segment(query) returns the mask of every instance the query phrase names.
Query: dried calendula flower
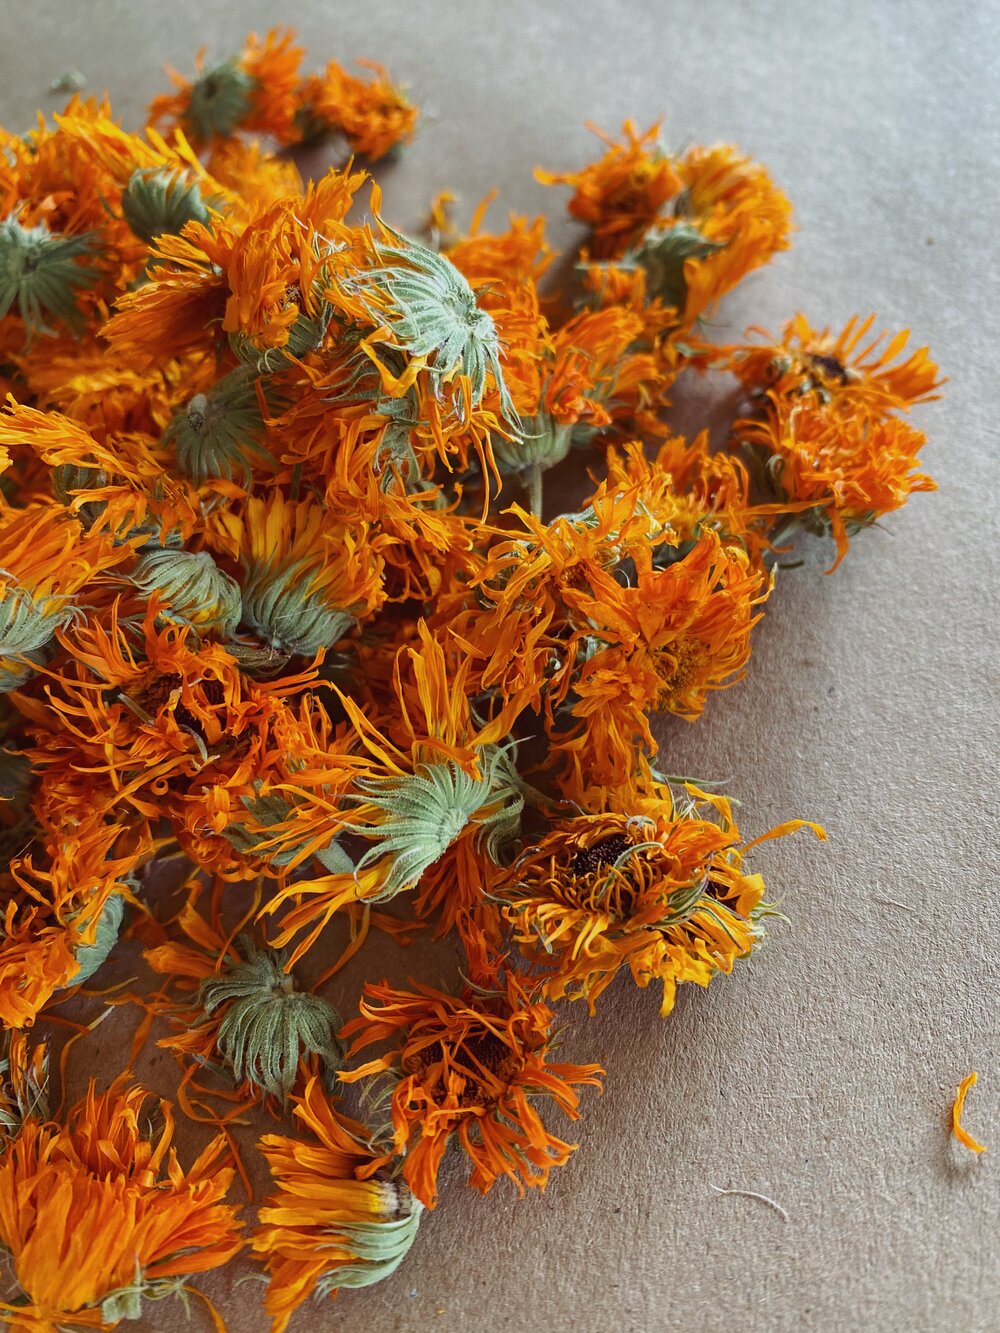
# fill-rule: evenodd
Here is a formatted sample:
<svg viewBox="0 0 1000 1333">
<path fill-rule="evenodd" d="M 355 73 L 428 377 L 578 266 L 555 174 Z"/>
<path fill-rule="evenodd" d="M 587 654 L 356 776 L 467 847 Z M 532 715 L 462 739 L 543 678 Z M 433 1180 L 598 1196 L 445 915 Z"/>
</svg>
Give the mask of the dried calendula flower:
<svg viewBox="0 0 1000 1333">
<path fill-rule="evenodd" d="M 239 585 L 219 568 L 210 553 L 168 548 L 146 550 L 129 579 L 147 597 L 155 593 L 161 601 L 160 614 L 169 621 L 190 626 L 201 634 L 210 633 L 224 640 L 232 635 L 241 619 L 241 595 Z"/>
<path fill-rule="evenodd" d="M 554 1063 L 549 1059 L 554 1045 L 553 1014 L 546 1005 L 532 1001 L 519 982 L 510 977 L 496 995 L 449 994 L 421 985 L 414 992 L 392 989 L 387 983 L 366 986 L 360 1016 L 345 1027 L 345 1034 L 355 1037 L 351 1053 L 387 1037 L 395 1042 L 391 1052 L 340 1076 L 351 1083 L 388 1071 L 397 1077 L 391 1100 L 395 1153 L 404 1151 L 403 1176 L 415 1196 L 429 1209 L 437 1205 L 437 1178 L 446 1149 L 454 1139 L 471 1162 L 470 1184 L 485 1194 L 504 1175 L 523 1193 L 525 1187 L 545 1188 L 551 1169 L 565 1165 L 575 1147 L 548 1132 L 532 1102 L 549 1098 L 572 1120 L 578 1119 L 579 1086 L 600 1086 L 601 1066 Z"/>
<path fill-rule="evenodd" d="M 630 120 L 590 166 L 541 180 L 570 186 L 582 250 L 556 256 L 538 216 L 487 227 L 488 197 L 462 236 L 436 203 L 429 247 L 382 221 L 380 189 L 349 161 L 307 181 L 284 149 L 332 136 L 341 149 L 380 159 L 411 138 L 418 113 L 381 65 L 356 78 L 337 61 L 304 78 L 295 34 L 275 29 L 178 77 L 136 134 L 118 125 L 105 98 L 79 98 L 23 135 L 0 130 L 0 507 L 0 1251 L 0 1324 L 35 1333 L 151 1321 L 146 1302 L 189 1290 L 188 1277 L 229 1262 L 243 1245 L 226 1191 L 252 1134 L 274 1180 L 250 1240 L 273 1333 L 282 1333 L 305 1301 L 376 1283 L 399 1267 L 437 1196 L 445 1153 L 466 1156 L 476 1190 L 541 1188 L 575 1150 L 547 1121 L 554 1107 L 576 1120 L 582 1087 L 600 1084 L 599 1066 L 556 1063 L 553 1003 L 581 1015 L 605 1007 L 614 978 L 660 987 L 666 1016 L 681 985 L 718 983 L 760 944 L 770 907 L 727 798 L 657 769 L 657 711 L 692 722 L 745 673 L 783 544 L 796 527 L 847 539 L 933 484 L 916 466 L 924 434 L 903 415 L 935 396 L 940 380 L 928 351 L 855 318 L 837 332 L 794 318 L 777 337 L 727 348 L 708 341 L 707 321 L 732 288 L 789 244 L 791 205 L 765 169 L 730 144 L 671 151 Z M 187 1172 L 171 1150 L 172 1111 L 120 1077 L 62 1114 L 45 1103 L 45 1045 L 24 1035 L 69 1022 L 85 1038 L 102 1003 L 140 1006 L 137 1051 L 151 1029 L 178 1063 L 181 1113 L 224 1130 Z M 730 432 L 673 436 L 666 411 L 683 370 L 732 372 L 744 397 Z M 426 927 L 461 987 L 378 981 L 370 931 L 404 944 Z M 156 986 L 105 987 L 126 913 Z M 326 987 L 362 986 L 361 1014 L 343 1029 Z M 960 1117 L 974 1073 L 958 1088 L 953 1133 L 978 1152 Z M 789 819 L 763 838 L 809 826 Z M 72 1037 L 59 1066 L 80 1059 Z"/>
<path fill-rule="evenodd" d="M 22 1329 L 101 1328 L 141 1316 L 143 1303 L 180 1293 L 191 1275 L 221 1266 L 243 1248 L 234 1206 L 224 1203 L 234 1172 L 219 1161 L 228 1146 L 220 1134 L 185 1172 L 169 1144 L 174 1128 L 169 1103 L 158 1103 L 157 1128 L 144 1130 L 149 1093 L 121 1076 L 99 1095 L 92 1082 L 86 1096 L 71 1107 L 62 1123 L 42 1120 L 37 1108 L 23 1118 L 10 1137 L 0 1141 L 0 1239 L 8 1258 L 11 1294 L 0 1301 L 0 1321 Z"/>
<path fill-rule="evenodd" d="M 319 1300 L 335 1295 L 339 1289 L 367 1287 L 391 1275 L 404 1259 L 416 1237 L 424 1207 L 402 1180 L 389 1178 L 384 1170 L 373 1176 L 382 1155 L 365 1126 L 344 1116 L 317 1078 L 311 1078 L 300 1096 L 292 1097 L 295 1119 L 309 1133 L 306 1139 L 267 1134 L 259 1141 L 276 1187 L 259 1210 L 259 1225 L 250 1242 L 256 1257 L 266 1266 L 269 1282 L 265 1303 L 272 1317 L 274 1333 L 282 1333 L 292 1312 L 311 1296 Z"/>
<path fill-rule="evenodd" d="M 426 364 L 433 381 L 438 384 L 461 374 L 468 379 L 473 406 L 482 400 L 490 374 L 499 393 L 502 410 L 508 421 L 518 419 L 505 385 L 500 360 L 500 345 L 493 319 L 480 305 L 467 280 L 447 258 L 381 223 L 385 240 L 373 241 L 373 265 L 343 282 L 347 291 L 359 297 L 370 318 L 389 330 L 393 344 Z"/>
<path fill-rule="evenodd" d="M 54 232 L 42 221 L 26 227 L 15 214 L 0 221 L 0 319 L 14 308 L 20 316 L 29 335 L 52 331 L 48 320 L 54 320 L 77 332 L 82 330 L 84 318 L 77 300 L 78 293 L 96 282 L 96 269 L 87 262 L 94 253 L 94 240 L 89 234 L 63 235 Z"/>
<path fill-rule="evenodd" d="M 301 1057 L 318 1054 L 331 1071 L 339 1067 L 342 1051 L 336 1034 L 341 1022 L 335 1010 L 320 996 L 294 989 L 294 978 L 285 968 L 284 952 L 260 947 L 248 936 L 241 936 L 236 945 L 240 960 L 228 963 L 217 977 L 206 978 L 199 989 L 199 1000 L 206 1017 L 217 1021 L 215 1044 L 218 1051 L 231 1065 L 238 1084 L 245 1080 L 267 1094 L 286 1102 L 295 1081 Z"/>
</svg>

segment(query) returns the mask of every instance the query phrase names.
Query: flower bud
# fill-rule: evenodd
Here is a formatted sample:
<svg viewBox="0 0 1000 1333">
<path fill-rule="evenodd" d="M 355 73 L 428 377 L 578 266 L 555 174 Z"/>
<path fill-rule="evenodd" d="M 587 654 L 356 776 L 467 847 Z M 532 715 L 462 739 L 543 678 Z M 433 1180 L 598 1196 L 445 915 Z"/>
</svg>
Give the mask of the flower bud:
<svg viewBox="0 0 1000 1333">
<path fill-rule="evenodd" d="M 210 633 L 224 640 L 233 634 L 241 618 L 241 595 L 239 585 L 218 567 L 209 553 L 166 548 L 149 551 L 142 558 L 130 578 L 137 588 L 148 596 L 157 592 L 163 604 L 162 618 L 171 622 L 189 625 L 200 633 Z"/>
</svg>

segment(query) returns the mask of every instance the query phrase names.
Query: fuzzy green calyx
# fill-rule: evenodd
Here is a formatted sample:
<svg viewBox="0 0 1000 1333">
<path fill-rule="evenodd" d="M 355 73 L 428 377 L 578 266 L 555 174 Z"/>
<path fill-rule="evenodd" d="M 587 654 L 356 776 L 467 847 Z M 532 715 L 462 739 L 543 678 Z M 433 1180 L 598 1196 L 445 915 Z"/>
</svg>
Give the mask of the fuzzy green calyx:
<svg viewBox="0 0 1000 1333">
<path fill-rule="evenodd" d="M 19 688 L 30 676 L 42 658 L 42 653 L 56 629 L 63 627 L 72 619 L 74 613 L 72 607 L 65 605 L 62 598 L 47 597 L 36 600 L 27 590 L 15 585 L 8 585 L 6 592 L 0 595 L 0 694 Z"/>
<path fill-rule="evenodd" d="M 358 780 L 357 786 L 363 800 L 385 813 L 384 821 L 371 825 L 346 825 L 347 830 L 376 840 L 357 863 L 358 871 L 387 855 L 393 859 L 387 878 L 373 901 L 388 900 L 402 890 L 416 885 L 425 871 L 441 857 L 481 808 L 495 804 L 497 808 L 478 822 L 487 853 L 496 861 L 503 846 L 518 834 L 524 801 L 517 776 L 506 751 L 493 746 L 483 747 L 480 757 L 482 776 L 473 778 L 453 761 L 424 765 L 411 775 L 398 778 Z"/>
<path fill-rule="evenodd" d="M 119 894 L 112 894 L 105 903 L 98 920 L 93 942 L 78 947 L 75 954 L 77 969 L 64 985 L 71 986 L 88 982 L 105 962 L 118 940 L 125 909 L 125 899 Z"/>
<path fill-rule="evenodd" d="M 377 304 L 368 305 L 370 316 L 380 324 L 388 318 L 396 344 L 412 356 L 430 358 L 429 370 L 436 387 L 460 373 L 469 378 L 473 405 L 478 405 L 484 395 L 488 370 L 496 383 L 504 416 L 516 424 L 517 414 L 506 388 L 500 364 L 500 343 L 492 317 L 478 306 L 475 294 L 465 277 L 446 257 L 386 227 L 397 245 L 374 244 L 380 265 L 351 280 L 363 296 L 366 289 L 376 288 L 389 297 L 391 305 L 388 313 Z"/>
<path fill-rule="evenodd" d="M 311 589 L 313 568 L 306 561 L 298 561 L 289 566 L 279 567 L 266 563 L 252 567 L 243 589 L 243 620 L 273 649 L 297 655 L 309 656 L 336 643 L 354 623 L 354 618 L 345 611 L 328 604 L 321 594 Z"/>
<path fill-rule="evenodd" d="M 202 73 L 191 87 L 187 107 L 182 118 L 184 126 L 192 138 L 203 143 L 217 136 L 228 137 L 239 126 L 249 112 L 251 95 L 256 86 L 256 81 L 240 67 L 236 59 L 232 58 Z"/>
<path fill-rule="evenodd" d="M 116 1326 L 119 1322 L 139 1320 L 143 1316 L 142 1301 L 156 1301 L 176 1296 L 186 1299 L 185 1289 L 190 1277 L 185 1276 L 163 1279 L 154 1279 L 144 1276 L 137 1259 L 134 1279 L 131 1283 L 108 1294 L 100 1304 L 101 1319 L 105 1325 Z"/>
<path fill-rule="evenodd" d="M 649 296 L 657 296 L 683 314 L 687 298 L 687 282 L 684 269 L 686 259 L 701 259 L 724 248 L 722 244 L 710 241 L 691 223 L 679 223 L 672 227 L 650 235 L 629 257 L 646 271 Z"/>
<path fill-rule="evenodd" d="M 228 480 L 245 479 L 251 474 L 253 459 L 270 457 L 263 441 L 265 430 L 264 418 L 254 376 L 245 369 L 236 369 L 218 381 L 207 394 L 197 393 L 174 417 L 166 429 L 163 442 L 175 444 L 178 468 L 198 485 L 213 477 Z"/>
<path fill-rule="evenodd" d="M 14 214 L 0 222 L 0 319 L 15 307 L 23 319 L 29 336 L 42 332 L 51 332 L 45 317 L 60 321 L 76 333 L 80 332 L 84 321 L 76 300 L 76 292 L 93 285 L 98 279 L 98 270 L 80 261 L 93 252 L 94 242 L 89 234 L 62 236 L 50 231 L 44 223 L 25 228 Z"/>
<path fill-rule="evenodd" d="M 140 240 L 149 243 L 161 234 L 178 234 L 189 221 L 197 221 L 203 224 L 209 222 L 209 212 L 202 198 L 199 183 L 186 180 L 184 173 L 155 168 L 135 169 L 122 195 L 121 204 L 125 220 L 132 231 Z"/>
<path fill-rule="evenodd" d="M 218 567 L 209 553 L 166 548 L 146 552 L 131 575 L 131 582 L 147 596 L 157 593 L 164 604 L 160 615 L 167 621 L 190 626 L 200 633 L 209 633 L 224 639 L 233 634 L 241 618 L 241 595 L 239 585 Z"/>
<path fill-rule="evenodd" d="M 336 1035 L 342 1020 L 327 1001 L 309 992 L 295 991 L 293 976 L 284 970 L 286 951 L 260 947 L 248 936 L 240 936 L 236 944 L 241 960 L 231 964 L 218 976 L 201 983 L 198 999 L 208 1019 L 225 1006 L 215 1043 L 220 1054 L 231 1064 L 236 1082 L 247 1081 L 267 1094 L 286 1102 L 296 1078 L 299 1061 L 304 1055 L 317 1054 L 331 1071 L 339 1068 L 344 1053 Z"/>
<path fill-rule="evenodd" d="M 382 1187 L 387 1193 L 387 1219 L 374 1222 L 338 1224 L 336 1232 L 344 1237 L 345 1245 L 356 1257 L 356 1263 L 338 1264 L 320 1278 L 315 1292 L 321 1300 L 337 1289 L 355 1289 L 375 1284 L 394 1273 L 409 1251 L 417 1235 L 424 1208 L 403 1183 L 384 1182 Z"/>
<path fill-rule="evenodd" d="M 571 448 L 573 428 L 571 424 L 557 423 L 547 412 L 543 411 L 532 417 L 522 418 L 520 433 L 511 440 L 500 437 L 493 440 L 494 457 L 501 472 L 508 475 L 520 473 L 534 466 L 546 470 L 563 461 Z"/>
</svg>

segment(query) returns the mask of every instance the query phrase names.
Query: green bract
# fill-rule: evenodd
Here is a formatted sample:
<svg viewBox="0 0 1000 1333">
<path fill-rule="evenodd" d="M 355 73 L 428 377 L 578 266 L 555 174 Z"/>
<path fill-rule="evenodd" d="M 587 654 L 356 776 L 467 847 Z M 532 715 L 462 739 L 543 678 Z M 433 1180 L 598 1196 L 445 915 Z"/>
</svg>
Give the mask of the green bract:
<svg viewBox="0 0 1000 1333">
<path fill-rule="evenodd" d="M 93 943 L 79 947 L 76 951 L 77 970 L 67 982 L 67 986 L 80 984 L 89 980 L 105 962 L 117 942 L 124 913 L 125 901 L 120 894 L 112 894 L 105 903 L 98 921 Z"/>
<path fill-rule="evenodd" d="M 225 639 L 234 632 L 241 618 L 241 595 L 239 585 L 218 567 L 209 553 L 165 548 L 145 553 L 130 578 L 138 589 L 148 596 L 155 592 L 162 597 L 164 604 L 161 614 L 163 619 L 190 626 L 201 632 L 209 631 Z"/>
<path fill-rule="evenodd" d="M 687 283 L 684 268 L 686 259 L 701 259 L 725 247 L 721 244 L 709 240 L 691 223 L 679 223 L 672 227 L 655 233 L 646 238 L 640 247 L 627 257 L 646 270 L 649 296 L 659 296 L 665 303 L 677 309 L 682 316 L 687 298 Z"/>
<path fill-rule="evenodd" d="M 481 755 L 482 777 L 471 777 L 453 761 L 422 766 L 412 775 L 398 778 L 358 780 L 357 786 L 364 800 L 385 812 L 385 821 L 375 825 L 346 825 L 348 830 L 377 840 L 356 864 L 359 871 L 384 856 L 392 857 L 392 866 L 375 900 L 384 900 L 417 883 L 424 872 L 442 856 L 480 808 L 496 803 L 497 809 L 478 823 L 489 855 L 497 860 L 501 847 L 518 833 L 524 800 L 507 753 L 495 747 L 484 747 Z"/>
<path fill-rule="evenodd" d="M 13 214 L 0 222 L 0 319 L 15 307 L 23 320 L 29 333 L 50 332 L 45 316 L 53 317 L 78 333 L 82 328 L 83 318 L 77 305 L 76 292 L 95 283 L 98 276 L 97 270 L 79 261 L 92 252 L 94 243 L 89 234 L 62 236 L 51 232 L 43 222 L 27 229 Z"/>
<path fill-rule="evenodd" d="M 184 125 L 194 139 L 201 141 L 209 140 L 215 136 L 229 136 L 246 116 L 250 106 L 250 97 L 256 81 L 240 68 L 236 59 L 230 59 L 201 74 L 191 87 L 187 107 L 182 117 Z"/>
<path fill-rule="evenodd" d="M 188 182 L 183 173 L 155 169 L 137 169 L 132 175 L 122 195 L 122 211 L 126 222 L 135 235 L 147 243 L 162 234 L 178 234 L 189 221 L 208 222 L 209 214 L 197 182 Z"/>
<path fill-rule="evenodd" d="M 202 982 L 198 999 L 208 1018 L 225 1005 L 216 1040 L 218 1052 L 231 1064 L 236 1082 L 247 1081 L 268 1094 L 286 1101 L 294 1084 L 300 1057 L 310 1054 L 319 1055 L 330 1069 L 339 1069 L 343 1052 L 336 1035 L 341 1021 L 335 1010 L 319 996 L 294 990 L 294 978 L 284 970 L 285 951 L 258 947 L 250 937 L 240 936 L 236 944 L 242 960 L 230 964 L 219 976 Z"/>
<path fill-rule="evenodd" d="M 428 357 L 431 376 L 437 385 L 459 373 L 469 378 L 473 404 L 479 404 L 485 391 L 487 370 L 491 373 L 499 392 L 503 415 L 515 424 L 518 417 L 505 385 L 500 364 L 500 344 L 492 317 L 477 305 L 475 293 L 459 270 L 444 256 L 386 227 L 397 245 L 374 244 L 380 266 L 351 279 L 351 285 L 362 294 L 375 287 L 390 297 L 391 308 L 387 313 L 377 304 L 366 304 L 372 319 L 381 324 L 387 317 L 396 343 L 414 357 Z"/>
<path fill-rule="evenodd" d="M 549 414 L 543 411 L 532 417 L 522 419 L 520 434 L 511 440 L 499 437 L 493 441 L 494 456 L 501 473 L 516 474 L 535 466 L 545 470 L 561 462 L 567 455 L 571 446 L 573 426 L 555 422 Z"/>
<path fill-rule="evenodd" d="M 263 442 L 265 430 L 263 414 L 253 374 L 242 368 L 225 375 L 207 394 L 200 393 L 191 398 L 186 407 L 176 414 L 165 431 L 164 442 L 175 444 L 178 468 L 198 485 L 210 478 L 243 479 L 250 475 L 254 457 L 269 457 Z"/>
<path fill-rule="evenodd" d="M 337 1224 L 337 1234 L 343 1236 L 349 1249 L 356 1257 L 358 1262 L 336 1266 L 320 1278 L 316 1288 L 318 1298 L 325 1298 L 334 1290 L 342 1288 L 359 1288 L 374 1284 L 391 1275 L 399 1266 L 411 1247 L 418 1231 L 424 1207 L 410 1192 L 405 1185 L 384 1182 L 382 1188 L 394 1196 L 393 1213 L 401 1214 L 388 1220 L 375 1222 Z"/>
<path fill-rule="evenodd" d="M 308 656 L 337 642 L 355 622 L 350 614 L 327 603 L 321 595 L 310 591 L 312 568 L 307 562 L 299 561 L 289 566 L 277 567 L 267 563 L 252 568 L 243 589 L 243 612 L 245 623 L 253 628 L 272 649 Z"/>
<path fill-rule="evenodd" d="M 59 604 L 63 599 L 43 598 L 36 601 L 26 589 L 8 585 L 6 592 L 0 596 L 0 694 L 17 689 L 28 679 L 41 658 L 41 652 L 48 643 L 56 629 L 66 625 L 73 617 L 73 608 Z"/>
</svg>

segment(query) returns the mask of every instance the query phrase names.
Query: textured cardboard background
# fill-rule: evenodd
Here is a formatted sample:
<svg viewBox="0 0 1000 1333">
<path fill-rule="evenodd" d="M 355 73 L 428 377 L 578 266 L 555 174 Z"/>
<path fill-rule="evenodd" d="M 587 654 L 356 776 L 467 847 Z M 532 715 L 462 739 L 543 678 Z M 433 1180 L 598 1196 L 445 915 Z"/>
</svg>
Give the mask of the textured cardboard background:
<svg viewBox="0 0 1000 1333">
<path fill-rule="evenodd" d="M 17 129 L 60 100 L 46 93 L 51 78 L 73 65 L 135 126 L 167 60 L 186 72 L 199 45 L 222 58 L 249 29 L 293 22 L 318 66 L 330 55 L 382 59 L 427 111 L 417 143 L 382 176 L 389 218 L 413 226 L 439 188 L 459 188 L 466 212 L 493 185 L 507 208 L 551 212 L 556 244 L 578 235 L 558 214 L 566 196 L 533 183 L 532 166 L 575 167 L 596 154 L 585 119 L 614 130 L 626 115 L 644 125 L 662 116 L 668 144 L 733 140 L 766 162 L 795 203 L 799 233 L 792 251 L 747 281 L 722 314 L 731 337 L 753 322 L 775 329 L 798 307 L 819 323 L 871 310 L 930 344 L 951 380 L 945 400 L 919 413 L 932 438 L 925 460 L 941 487 L 860 540 L 834 578 L 823 575 L 829 552 L 811 548 L 804 569 L 783 576 L 760 629 L 747 681 L 712 700 L 702 722 L 663 728 L 669 768 L 727 781 L 752 834 L 795 814 L 823 821 L 831 841 L 767 844 L 756 858 L 791 920 L 751 963 L 705 992 L 682 994 L 673 1018 L 660 1024 L 656 996 L 615 988 L 594 1023 L 575 1013 L 567 1053 L 606 1063 L 607 1093 L 587 1097 L 578 1153 L 545 1194 L 518 1202 L 504 1186 L 482 1201 L 454 1174 L 403 1269 L 381 1287 L 301 1312 L 294 1330 L 465 1333 L 529 1330 L 983 1330 L 1000 1328 L 996 1235 L 1000 1219 L 996 812 L 998 594 L 996 325 L 999 6 L 995 2 L 794 4 L 791 0 L 576 0 L 393 5 L 172 0 L 173 4 L 3 0 L 0 121 Z M 978 1160 L 950 1142 L 947 1118 L 956 1083 L 971 1067 L 980 1070 L 967 1121 L 995 1151 Z M 209 1284 L 235 1333 L 264 1330 L 256 1285 Z M 105 1026 L 79 1061 L 78 1076 L 111 1074 L 127 1028 Z M 206 1327 L 173 1305 L 150 1308 L 141 1330 Z M 710 1184 L 765 1191 L 787 1208 L 788 1222 L 759 1202 L 714 1194 Z M 170 1075 L 162 1061 L 149 1076 L 166 1090 Z"/>
</svg>

